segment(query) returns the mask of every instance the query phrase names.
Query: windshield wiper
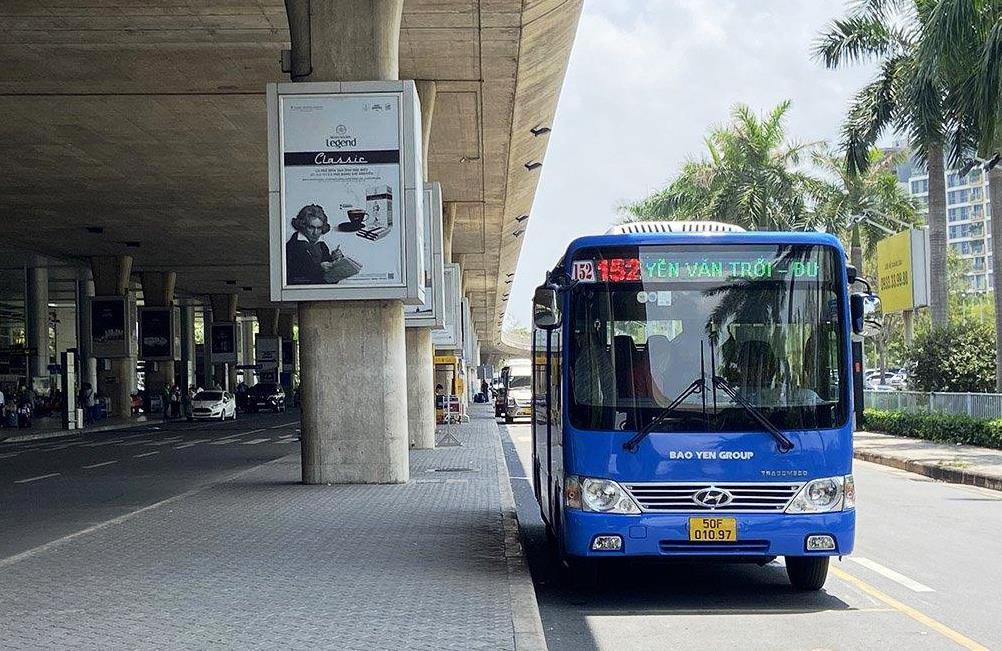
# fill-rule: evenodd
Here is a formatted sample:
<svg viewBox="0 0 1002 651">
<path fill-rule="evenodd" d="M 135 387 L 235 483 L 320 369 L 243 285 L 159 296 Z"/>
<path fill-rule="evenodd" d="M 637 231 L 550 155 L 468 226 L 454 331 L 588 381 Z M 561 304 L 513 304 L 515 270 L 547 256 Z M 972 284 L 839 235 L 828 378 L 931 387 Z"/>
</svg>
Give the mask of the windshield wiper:
<svg viewBox="0 0 1002 651">
<path fill-rule="evenodd" d="M 756 407 L 743 398 L 725 379 L 715 374 L 712 378 L 714 388 L 719 388 L 738 404 L 750 415 L 770 434 L 776 439 L 780 452 L 785 453 L 793 449 L 794 445 L 792 441 L 783 434 L 776 426 L 772 424 L 764 414 Z"/>
<path fill-rule="evenodd" d="M 665 421 L 678 406 L 687 398 L 694 393 L 698 392 L 704 393 L 706 384 L 703 377 L 700 377 L 695 380 L 667 406 L 660 410 L 648 424 L 639 430 L 636 434 L 623 444 L 624 449 L 631 452 L 635 452 L 639 446 L 640 442 L 656 427 Z"/>
</svg>

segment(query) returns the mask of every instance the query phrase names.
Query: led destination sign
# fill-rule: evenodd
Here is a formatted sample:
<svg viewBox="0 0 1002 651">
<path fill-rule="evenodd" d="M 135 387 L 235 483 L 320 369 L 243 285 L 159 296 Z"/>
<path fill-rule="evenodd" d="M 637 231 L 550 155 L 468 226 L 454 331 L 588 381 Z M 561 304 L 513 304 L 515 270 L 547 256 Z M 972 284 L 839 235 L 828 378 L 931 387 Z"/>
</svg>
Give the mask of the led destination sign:
<svg viewBox="0 0 1002 651">
<path fill-rule="evenodd" d="M 772 256 L 762 256 L 757 250 L 754 256 L 729 255 L 725 256 L 710 256 L 700 255 L 696 252 L 642 254 L 638 257 L 617 257 L 594 260 L 575 260 L 572 265 L 572 278 L 580 282 L 603 282 L 607 283 L 630 282 L 686 281 L 715 282 L 735 280 L 767 280 L 818 279 L 820 275 L 819 263 L 814 255 L 793 260 Z"/>
</svg>

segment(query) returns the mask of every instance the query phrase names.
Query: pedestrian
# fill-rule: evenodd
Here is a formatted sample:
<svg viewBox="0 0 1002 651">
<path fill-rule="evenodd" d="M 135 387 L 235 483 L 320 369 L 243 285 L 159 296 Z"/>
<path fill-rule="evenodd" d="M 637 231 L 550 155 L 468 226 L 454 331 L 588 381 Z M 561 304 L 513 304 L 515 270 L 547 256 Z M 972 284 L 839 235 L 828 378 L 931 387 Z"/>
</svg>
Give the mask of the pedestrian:
<svg viewBox="0 0 1002 651">
<path fill-rule="evenodd" d="M 482 402 L 486 404 L 489 400 L 489 386 L 486 379 L 482 379 L 480 387 L 480 392 L 482 396 Z"/>
<path fill-rule="evenodd" d="M 5 395 L 3 391 L 2 387 L 0 387 L 0 428 L 4 428 L 6 425 L 6 414 Z"/>
<path fill-rule="evenodd" d="M 170 398 L 171 416 L 178 419 L 181 415 L 181 410 L 182 392 L 180 387 L 175 383 L 172 388 Z"/>
<path fill-rule="evenodd" d="M 96 403 L 94 390 L 90 383 L 86 382 L 82 384 L 80 400 L 81 405 L 84 411 L 84 424 L 87 425 L 93 424 L 96 416 L 95 411 L 95 405 Z"/>
<path fill-rule="evenodd" d="M 17 424 L 18 428 L 31 428 L 32 408 L 33 404 L 31 392 L 26 386 L 21 391 L 18 397 L 17 410 Z"/>
</svg>

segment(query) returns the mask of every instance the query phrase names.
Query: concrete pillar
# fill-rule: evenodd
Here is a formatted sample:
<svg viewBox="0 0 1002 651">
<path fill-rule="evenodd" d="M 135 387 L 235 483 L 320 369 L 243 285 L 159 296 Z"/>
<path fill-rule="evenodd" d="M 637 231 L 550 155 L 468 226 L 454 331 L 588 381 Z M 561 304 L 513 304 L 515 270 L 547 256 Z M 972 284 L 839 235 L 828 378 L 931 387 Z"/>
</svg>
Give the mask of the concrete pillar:
<svg viewBox="0 0 1002 651">
<path fill-rule="evenodd" d="M 174 296 L 176 281 L 176 272 L 150 271 L 145 271 L 140 274 L 145 305 L 153 307 L 172 307 L 174 303 Z M 176 369 L 174 360 L 161 360 L 156 362 L 146 362 L 146 390 L 148 396 L 161 395 L 165 386 L 170 387 L 176 382 Z M 156 364 L 156 370 L 151 370 L 154 363 Z"/>
<path fill-rule="evenodd" d="M 216 377 L 214 365 L 211 362 L 211 325 L 213 321 L 213 315 L 211 305 L 206 302 L 203 306 L 203 369 L 202 388 L 212 388 L 215 384 Z"/>
<path fill-rule="evenodd" d="M 408 447 L 404 321 L 402 306 L 399 301 L 342 301 L 335 303 L 299 303 L 299 316 L 302 371 L 303 435 L 302 439 L 303 479 L 305 483 L 381 483 L 404 482 L 408 477 Z"/>
<path fill-rule="evenodd" d="M 401 301 L 342 301 L 299 303 L 300 353 L 301 369 L 303 482 L 308 483 L 377 483 L 404 482 L 409 479 L 404 318 Z M 403 0 L 348 0 L 308 3 L 309 18 L 306 31 L 299 28 L 303 3 L 288 0 L 289 18 L 294 60 L 304 39 L 310 44 L 312 73 L 295 79 L 319 81 L 397 80 L 399 36 Z"/>
<path fill-rule="evenodd" d="M 443 216 L 443 260 L 445 264 L 453 262 L 452 249 L 453 236 L 457 210 L 458 206 L 455 202 L 445 202 Z"/>
<path fill-rule="evenodd" d="M 269 336 L 278 336 L 280 313 L 279 309 L 275 308 L 259 308 L 254 311 L 258 322 L 258 330 L 259 334 Z"/>
<path fill-rule="evenodd" d="M 43 260 L 39 260 L 26 269 L 25 319 L 26 341 L 28 348 L 33 350 L 28 359 L 28 386 L 31 386 L 31 379 L 37 377 L 45 377 L 49 375 L 48 366 L 50 362 L 49 351 L 49 312 L 48 271 Z"/>
<path fill-rule="evenodd" d="M 240 321 L 240 333 L 241 344 L 240 348 L 241 354 L 241 364 L 246 365 L 251 365 L 255 363 L 254 321 L 250 319 Z M 245 369 L 243 372 L 244 382 L 249 387 L 254 386 L 257 382 L 257 378 L 253 370 Z"/>
<path fill-rule="evenodd" d="M 194 315 L 194 307 L 189 304 L 180 305 L 181 356 L 181 370 L 179 374 L 185 391 L 192 385 L 198 384 L 198 380 L 195 375 L 195 361 L 196 353 Z"/>
<path fill-rule="evenodd" d="M 236 322 L 237 294 L 211 294 L 210 298 L 214 322 Z M 236 384 L 236 364 L 221 363 L 215 365 L 214 373 L 215 379 L 225 390 L 234 391 Z M 211 354 L 211 338 L 206 340 L 209 344 L 209 348 Z M 238 340 L 234 347 L 239 347 Z"/>
<path fill-rule="evenodd" d="M 135 357 L 101 360 L 98 371 L 98 383 L 96 389 L 99 396 L 106 397 L 110 400 L 109 417 L 122 418 L 131 417 L 131 394 L 135 387 Z M 131 256 L 100 256 L 91 258 L 91 269 L 96 296 L 128 296 L 133 261 Z"/>
<path fill-rule="evenodd" d="M 435 447 L 435 425 L 434 354 L 430 328 L 407 327 L 406 333 L 407 412 L 409 443 L 411 448 L 430 449 Z"/>
<path fill-rule="evenodd" d="M 95 392 L 98 385 L 97 376 L 97 361 L 92 352 L 90 339 L 91 327 L 91 307 L 90 300 L 95 294 L 95 285 L 88 269 L 78 281 L 77 299 L 78 329 L 78 343 L 81 387 L 84 383 L 88 383 Z"/>
<path fill-rule="evenodd" d="M 409 443 L 411 448 L 422 449 L 435 448 L 435 432 L 434 353 L 430 329 L 409 327 L 406 331 L 406 350 L 408 425 Z M 435 81 L 420 81 L 416 83 L 421 106 L 422 126 L 422 140 L 424 175 L 427 179 L 428 155 L 432 121 L 437 93 Z"/>
<path fill-rule="evenodd" d="M 297 371 L 299 367 L 298 356 L 298 342 L 295 337 L 294 327 L 295 325 L 295 315 L 287 313 L 279 313 L 277 335 L 282 337 L 283 342 L 288 341 L 293 342 L 291 347 L 292 351 L 292 359 L 286 359 L 283 353 L 283 365 L 292 365 L 291 376 L 288 383 L 287 390 L 293 389 L 296 385 Z"/>
</svg>

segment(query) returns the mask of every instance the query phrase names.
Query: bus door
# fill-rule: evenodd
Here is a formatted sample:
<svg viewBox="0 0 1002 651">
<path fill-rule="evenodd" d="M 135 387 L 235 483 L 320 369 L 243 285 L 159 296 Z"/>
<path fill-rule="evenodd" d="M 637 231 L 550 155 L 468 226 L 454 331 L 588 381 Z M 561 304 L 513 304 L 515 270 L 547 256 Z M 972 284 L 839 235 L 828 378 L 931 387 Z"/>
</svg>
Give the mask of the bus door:
<svg viewBox="0 0 1002 651">
<path fill-rule="evenodd" d="M 533 488 L 538 504 L 543 505 L 548 503 L 543 500 L 547 494 L 548 474 L 547 452 L 549 433 L 548 413 L 549 397 L 549 373 L 547 353 L 547 331 L 534 328 L 532 347 L 532 376 L 533 398 L 532 425 L 532 469 Z M 548 515 L 546 508 L 541 508 L 545 520 Z"/>
</svg>

